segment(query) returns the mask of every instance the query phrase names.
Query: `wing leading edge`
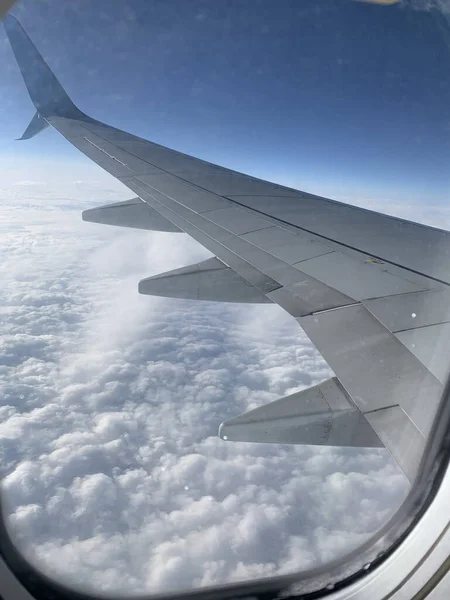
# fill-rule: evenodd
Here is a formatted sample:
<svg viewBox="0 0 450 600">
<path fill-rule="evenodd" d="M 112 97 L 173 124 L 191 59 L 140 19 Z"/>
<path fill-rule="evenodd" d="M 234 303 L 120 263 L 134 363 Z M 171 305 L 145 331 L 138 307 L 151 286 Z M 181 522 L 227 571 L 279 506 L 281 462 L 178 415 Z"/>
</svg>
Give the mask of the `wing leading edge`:
<svg viewBox="0 0 450 600">
<path fill-rule="evenodd" d="M 136 228 L 186 232 L 216 256 L 210 260 L 141 281 L 138 288 L 141 293 L 200 299 L 245 302 L 275 302 L 296 319 L 336 374 L 334 379 L 226 421 L 219 431 L 223 439 L 261 442 L 386 447 L 411 481 L 415 478 L 447 378 L 448 330 L 450 319 L 450 236 L 447 232 L 350 206 L 239 173 L 163 147 L 90 118 L 75 106 L 16 19 L 8 15 L 3 23 L 37 113 L 22 138 L 28 139 L 50 124 L 78 149 L 129 188 L 137 197 L 128 201 L 83 212 L 84 220 Z"/>
</svg>

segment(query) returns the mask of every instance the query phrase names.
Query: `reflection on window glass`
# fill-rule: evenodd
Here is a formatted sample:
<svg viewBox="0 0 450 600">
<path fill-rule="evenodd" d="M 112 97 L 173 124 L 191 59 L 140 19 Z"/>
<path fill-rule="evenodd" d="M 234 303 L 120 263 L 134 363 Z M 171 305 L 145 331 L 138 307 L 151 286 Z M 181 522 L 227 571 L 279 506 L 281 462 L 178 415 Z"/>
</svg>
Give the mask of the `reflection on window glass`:
<svg viewBox="0 0 450 600">
<path fill-rule="evenodd" d="M 315 328 L 285 312 L 281 294 L 269 296 L 273 304 L 226 303 L 138 295 L 138 280 L 209 259 L 213 254 L 187 234 L 110 227 L 81 221 L 81 211 L 137 196 L 132 182 L 118 180 L 87 159 L 51 127 L 27 141 L 16 142 L 35 113 L 4 31 L 0 33 L 1 276 L 0 441 L 4 515 L 14 542 L 33 564 L 65 583 L 125 594 L 172 591 L 291 573 L 321 565 L 352 550 L 381 528 L 405 498 L 410 486 L 401 457 L 386 451 L 383 424 L 369 419 L 383 442 L 364 449 L 364 443 L 321 445 L 242 442 L 220 439 L 218 429 L 222 422 L 332 378 L 335 374 L 299 325 Z M 51 0 L 23 1 L 13 11 L 76 105 L 87 114 L 124 131 L 258 178 L 442 229 L 450 228 L 447 206 L 450 114 L 449 58 L 446 33 L 447 13 L 441 3 L 401 3 L 389 6 L 339 1 L 232 2 L 127 0 L 123 2 L 76 0 L 69 5 Z M 436 390 L 444 383 L 447 364 L 434 364 L 429 354 L 442 330 L 428 330 L 426 340 L 411 326 L 389 325 L 383 306 L 368 303 L 373 297 L 445 291 L 446 276 L 430 242 L 427 263 L 404 267 L 412 250 L 399 249 L 385 260 L 372 251 L 397 241 L 391 229 L 351 226 L 352 213 L 326 213 L 305 197 L 279 192 L 273 205 L 283 214 L 283 235 L 299 235 L 309 255 L 291 258 L 296 245 L 270 241 L 264 251 L 305 276 L 294 288 L 306 303 L 301 286 L 321 285 L 317 311 L 367 304 L 378 326 L 403 347 L 403 372 L 426 373 L 426 390 Z M 276 226 L 273 220 L 254 227 L 247 210 L 227 229 L 261 251 L 261 231 Z M 346 348 L 347 332 L 358 326 L 352 316 L 332 350 L 362 382 L 366 375 L 354 350 Z M 247 209 L 257 194 L 261 216 L 264 192 L 243 193 L 234 179 L 235 191 L 210 190 L 207 202 L 225 202 L 223 195 Z M 105 147 L 98 129 L 84 151 L 107 168 L 120 134 Z M 185 185 L 205 186 L 197 167 L 177 171 Z M 295 202 L 310 206 L 294 232 Z M 382 378 L 396 357 L 376 355 Z M 405 405 L 394 395 L 367 409 Z M 332 245 L 346 230 L 346 252 Z M 423 319 L 412 299 L 407 317 Z M 138 143 L 121 148 L 143 158 Z M 158 176 L 172 172 L 155 158 Z M 354 254 L 372 240 L 364 260 Z M 129 167 L 124 153 L 114 168 Z M 386 427 L 396 423 L 397 413 L 389 413 Z M 409 449 L 411 470 L 419 460 Z M 326 249 L 311 253 L 312 243 Z M 273 267 L 271 282 L 281 275 Z M 366 281 L 368 268 L 377 277 Z M 223 210 L 216 204 L 202 211 Z M 219 276 L 210 289 L 219 290 Z"/>
</svg>

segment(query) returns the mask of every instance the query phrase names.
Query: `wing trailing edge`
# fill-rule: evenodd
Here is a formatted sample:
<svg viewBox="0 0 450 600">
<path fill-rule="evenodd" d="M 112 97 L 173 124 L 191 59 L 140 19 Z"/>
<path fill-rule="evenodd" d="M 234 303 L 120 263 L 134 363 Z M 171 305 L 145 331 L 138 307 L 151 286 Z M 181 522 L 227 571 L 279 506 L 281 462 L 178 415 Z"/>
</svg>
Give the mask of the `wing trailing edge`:
<svg viewBox="0 0 450 600">
<path fill-rule="evenodd" d="M 138 196 L 129 200 L 102 206 L 86 210 L 82 212 L 82 218 L 84 221 L 117 226 L 155 231 L 172 232 L 181 232 L 181 230 L 158 212 L 140 199 Z"/>
<path fill-rule="evenodd" d="M 143 294 L 175 298 L 192 299 L 225 302 L 248 303 L 271 303 L 270 299 L 217 258 L 213 257 L 199 263 L 173 270 L 144 279 L 139 282 L 139 292 Z"/>
</svg>

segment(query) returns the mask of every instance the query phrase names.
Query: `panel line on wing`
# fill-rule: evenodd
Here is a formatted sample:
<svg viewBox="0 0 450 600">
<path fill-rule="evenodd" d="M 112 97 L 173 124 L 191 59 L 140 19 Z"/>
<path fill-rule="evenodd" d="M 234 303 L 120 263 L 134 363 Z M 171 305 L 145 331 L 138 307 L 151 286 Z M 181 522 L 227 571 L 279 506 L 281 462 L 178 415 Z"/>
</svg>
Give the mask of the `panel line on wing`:
<svg viewBox="0 0 450 600">
<path fill-rule="evenodd" d="M 398 407 L 401 405 L 397 404 L 390 404 L 392 405 L 388 405 L 381 407 L 376 408 L 372 410 L 367 410 L 362 413 L 365 415 L 370 415 L 377 412 L 392 408 Z"/>
<path fill-rule="evenodd" d="M 313 312 L 312 315 L 319 315 L 333 311 L 334 311 L 352 306 L 362 303 L 358 302 L 352 302 L 354 303 L 350 303 L 343 305 L 339 306 L 325 309 L 319 310 Z"/>
<path fill-rule="evenodd" d="M 127 164 L 121 161 L 116 157 L 110 154 L 99 146 L 86 137 L 84 135 L 83 138 L 85 140 L 104 154 L 110 158 L 118 162 L 122 165 L 125 166 L 129 166 Z"/>
<path fill-rule="evenodd" d="M 434 323 L 425 325 L 421 325 L 416 327 L 411 327 L 403 329 L 395 330 L 393 333 L 397 334 L 404 333 L 408 331 L 413 331 L 420 330 L 440 325 L 450 324 L 450 320 L 445 320 L 443 321 L 439 321 L 438 323 Z"/>
</svg>

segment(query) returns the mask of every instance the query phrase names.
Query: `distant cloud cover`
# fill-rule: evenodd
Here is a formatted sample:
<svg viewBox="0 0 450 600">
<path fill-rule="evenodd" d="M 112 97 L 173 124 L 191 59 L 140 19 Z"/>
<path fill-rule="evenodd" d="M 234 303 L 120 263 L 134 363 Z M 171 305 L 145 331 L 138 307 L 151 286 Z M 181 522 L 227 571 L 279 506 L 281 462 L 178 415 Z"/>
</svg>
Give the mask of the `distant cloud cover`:
<svg viewBox="0 0 450 600">
<path fill-rule="evenodd" d="M 2 209 L 0 222 L 2 262 L 0 362 L 0 449 L 5 515 L 12 535 L 26 556 L 48 573 L 74 585 L 129 594 L 146 591 L 164 591 L 288 573 L 323 563 L 357 545 L 377 529 L 400 503 L 407 490 L 406 481 L 384 451 L 225 443 L 216 437 L 218 426 L 224 419 L 330 377 L 330 370 L 294 321 L 276 306 L 242 306 L 149 298 L 136 293 L 139 278 L 208 257 L 207 252 L 184 234 L 161 234 L 111 228 L 81 222 L 80 210 L 101 203 L 124 199 L 130 194 L 106 176 L 95 179 L 88 167 L 74 166 L 65 185 L 33 185 L 22 176 L 0 191 Z"/>
</svg>

